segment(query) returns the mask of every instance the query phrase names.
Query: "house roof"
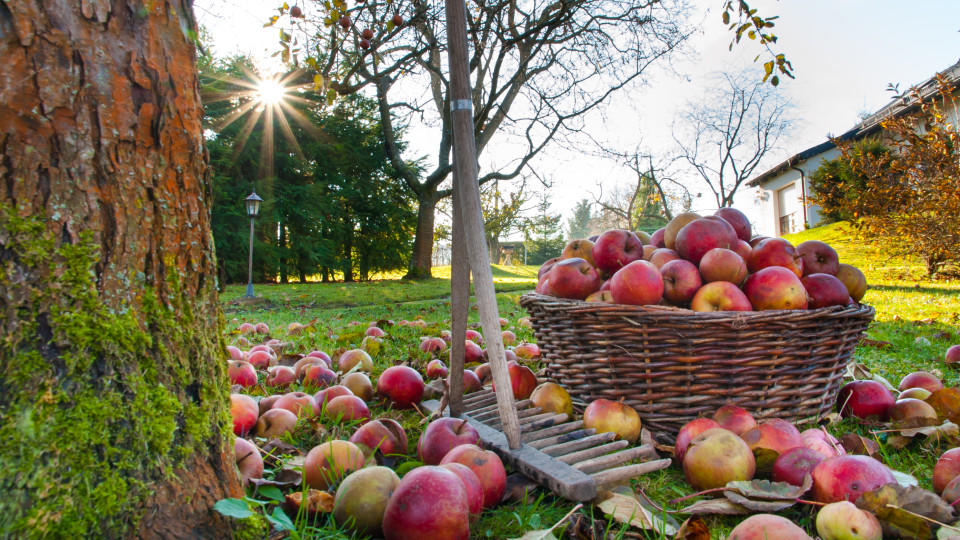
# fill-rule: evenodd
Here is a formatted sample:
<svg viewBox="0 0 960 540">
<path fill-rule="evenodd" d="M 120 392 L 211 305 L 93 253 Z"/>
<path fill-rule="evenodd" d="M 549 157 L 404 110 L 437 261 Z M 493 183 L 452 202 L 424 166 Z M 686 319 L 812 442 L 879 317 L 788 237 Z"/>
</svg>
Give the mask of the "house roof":
<svg viewBox="0 0 960 540">
<path fill-rule="evenodd" d="M 839 136 L 831 138 L 824 142 L 800 152 L 794 155 L 761 174 L 748 181 L 746 185 L 750 187 L 759 186 L 769 181 L 786 170 L 835 147 L 833 140 L 845 141 L 863 138 L 879 131 L 881 120 L 893 116 L 898 116 L 915 110 L 917 103 L 917 98 L 909 92 L 902 96 L 896 97 L 887 104 Z M 943 75 L 954 88 L 960 86 L 960 60 L 947 69 L 931 77 L 914 87 L 918 92 L 921 99 L 926 99 L 938 93 L 937 75 Z"/>
</svg>

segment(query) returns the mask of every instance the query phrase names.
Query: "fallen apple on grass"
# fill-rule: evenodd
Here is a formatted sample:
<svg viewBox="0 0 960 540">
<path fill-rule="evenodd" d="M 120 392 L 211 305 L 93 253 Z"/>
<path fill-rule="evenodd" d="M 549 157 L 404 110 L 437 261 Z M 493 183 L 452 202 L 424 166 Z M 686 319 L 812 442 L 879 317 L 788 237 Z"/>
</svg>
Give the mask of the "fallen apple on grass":
<svg viewBox="0 0 960 540">
<path fill-rule="evenodd" d="M 756 470 L 755 458 L 748 445 L 734 433 L 722 428 L 711 428 L 694 437 L 686 449 L 683 460 L 683 471 L 688 483 L 696 489 L 705 490 L 724 486 L 730 481 L 747 481 L 752 479 Z"/>
<path fill-rule="evenodd" d="M 236 464 L 240 472 L 242 484 L 247 484 L 251 479 L 258 478 L 262 478 L 264 467 L 264 463 L 259 448 L 251 442 L 241 437 L 237 437 L 234 442 L 234 449 L 236 460 Z"/>
<path fill-rule="evenodd" d="M 447 417 L 443 417 L 431 421 L 423 431 L 417 445 L 417 455 L 423 463 L 430 465 L 437 465 L 450 450 L 461 444 L 476 444 L 479 440 L 479 433 L 465 420 Z"/>
<path fill-rule="evenodd" d="M 382 525 L 386 540 L 466 540 L 469 536 L 470 516 L 466 490 L 462 481 L 456 474 L 442 467 L 429 465 L 413 469 L 403 477 L 387 504 L 383 519 Z"/>
<path fill-rule="evenodd" d="M 377 380 L 377 393 L 389 399 L 393 406 L 399 409 L 407 409 L 420 402 L 424 391 L 424 382 L 419 372 L 409 366 L 397 365 L 385 369 Z"/>
<path fill-rule="evenodd" d="M 503 463 L 497 454 L 488 450 L 484 450 L 472 442 L 471 444 L 461 444 L 454 447 L 446 454 L 440 462 L 441 464 L 452 463 L 460 463 L 471 469 L 480 480 L 483 490 L 483 508 L 491 508 L 499 503 L 506 489 L 506 473 Z"/>
<path fill-rule="evenodd" d="M 382 535 L 382 523 L 388 502 L 400 483 L 400 479 L 392 469 L 382 466 L 373 466 L 352 472 L 344 478 L 337 489 L 334 501 L 333 514 L 337 524 L 342 524 L 361 535 L 378 537 Z"/>
<path fill-rule="evenodd" d="M 240 436 L 244 435 L 256 426 L 259 413 L 259 407 L 256 401 L 250 396 L 243 394 L 230 394 L 231 405 L 230 409 L 233 423 L 233 431 L 235 435 Z"/>
<path fill-rule="evenodd" d="M 584 411 L 583 416 L 584 427 L 588 429 L 595 429 L 597 433 L 611 432 L 616 434 L 618 439 L 622 439 L 632 443 L 638 439 L 641 431 L 641 420 L 637 411 L 625 403 L 604 399 L 598 399 L 591 402 Z"/>
<path fill-rule="evenodd" d="M 303 481 L 310 487 L 321 490 L 326 490 L 352 472 L 360 469 L 366 464 L 366 458 L 362 451 L 353 443 L 342 440 L 332 440 L 316 446 L 309 451 L 304 460 L 303 471 Z"/>
</svg>

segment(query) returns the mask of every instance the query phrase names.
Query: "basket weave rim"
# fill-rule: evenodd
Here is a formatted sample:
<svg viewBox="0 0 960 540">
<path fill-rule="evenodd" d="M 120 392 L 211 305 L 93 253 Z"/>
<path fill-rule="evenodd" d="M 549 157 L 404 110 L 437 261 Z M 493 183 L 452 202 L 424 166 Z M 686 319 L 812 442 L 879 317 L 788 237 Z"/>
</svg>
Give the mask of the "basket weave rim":
<svg viewBox="0 0 960 540">
<path fill-rule="evenodd" d="M 571 313 L 615 316 L 643 316 L 644 318 L 689 319 L 693 322 L 725 322 L 736 321 L 740 323 L 775 321 L 795 321 L 826 317 L 874 316 L 875 312 L 874 308 L 867 304 L 857 303 L 845 306 L 833 306 L 815 309 L 748 311 L 730 311 L 700 312 L 674 306 L 613 304 L 601 302 L 587 302 L 580 300 L 560 298 L 536 293 L 528 293 L 521 296 L 520 303 L 524 308 L 535 306 L 545 310 L 567 311 Z"/>
</svg>

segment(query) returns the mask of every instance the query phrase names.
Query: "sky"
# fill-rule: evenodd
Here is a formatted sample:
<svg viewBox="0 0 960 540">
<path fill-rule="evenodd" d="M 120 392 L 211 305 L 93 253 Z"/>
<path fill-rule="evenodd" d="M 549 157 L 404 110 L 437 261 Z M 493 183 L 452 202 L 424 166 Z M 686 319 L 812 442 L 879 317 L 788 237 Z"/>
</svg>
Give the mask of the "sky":
<svg viewBox="0 0 960 540">
<path fill-rule="evenodd" d="M 795 80 L 783 79 L 778 89 L 791 104 L 795 124 L 756 171 L 761 172 L 795 154 L 855 126 L 861 114 L 875 111 L 889 101 L 888 83 L 900 84 L 901 90 L 923 81 L 960 60 L 960 0 L 753 0 L 750 4 L 764 16 L 779 15 L 774 32 L 779 38 L 778 51 L 786 54 L 794 67 Z M 752 61 L 759 51 L 750 44 L 728 51 L 731 35 L 720 21 L 721 0 L 694 0 L 690 23 L 699 30 L 687 43 L 682 53 L 648 72 L 642 85 L 618 96 L 588 124 L 592 135 L 601 140 L 641 144 L 655 155 L 666 157 L 672 150 L 672 125 L 688 103 L 702 99 L 721 71 L 754 70 L 760 78 L 763 66 Z M 195 0 L 194 6 L 199 23 L 211 33 L 214 54 L 221 56 L 242 52 L 259 60 L 265 70 L 280 69 L 269 56 L 277 50 L 276 30 L 262 27 L 280 0 Z M 539 172 L 553 181 L 549 194 L 553 212 L 568 216 L 579 199 L 591 199 L 600 192 L 598 186 L 630 182 L 631 172 L 613 162 L 591 156 L 596 150 L 587 148 L 582 154 L 559 148 L 546 151 L 536 163 Z M 745 187 L 738 194 L 735 206 L 754 218 L 753 192 Z M 691 176 L 688 183 L 706 196 L 694 201 L 694 210 L 709 211 L 716 206 Z M 436 145 L 415 146 L 412 150 L 428 155 Z M 410 139 L 432 141 L 413 130 Z"/>
</svg>

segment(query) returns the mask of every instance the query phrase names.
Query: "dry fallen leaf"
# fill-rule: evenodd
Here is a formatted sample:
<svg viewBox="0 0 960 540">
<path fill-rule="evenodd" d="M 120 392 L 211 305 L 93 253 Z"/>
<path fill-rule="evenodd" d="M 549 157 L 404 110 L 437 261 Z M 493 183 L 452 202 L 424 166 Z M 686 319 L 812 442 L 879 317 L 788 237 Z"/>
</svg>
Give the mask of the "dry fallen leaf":
<svg viewBox="0 0 960 540">
<path fill-rule="evenodd" d="M 708 528 L 702 518 L 694 516 L 684 521 L 673 540 L 710 540 L 711 536 Z"/>
<path fill-rule="evenodd" d="M 934 523 L 951 523 L 955 520 L 952 508 L 934 493 L 915 486 L 905 487 L 895 484 L 887 484 L 873 491 L 865 493 L 855 502 L 858 507 L 872 512 L 882 524 L 886 536 L 900 536 L 908 538 L 931 538 Z"/>
<path fill-rule="evenodd" d="M 610 516 L 617 521 L 645 530 L 649 530 L 669 536 L 676 534 L 677 528 L 670 524 L 664 522 L 643 505 L 635 497 L 621 493 L 611 492 L 606 498 L 596 505 L 604 514 Z"/>
<path fill-rule="evenodd" d="M 956 440 L 960 434 L 960 426 L 947 420 L 944 424 L 937 426 L 932 426 L 902 430 L 898 434 L 889 436 L 886 441 L 888 445 L 895 449 L 900 449 L 912 442 L 917 435 L 921 435 L 925 436 L 925 444 L 938 444 L 945 442 Z"/>
<path fill-rule="evenodd" d="M 307 505 L 305 510 L 307 514 L 312 516 L 322 513 L 328 513 L 332 512 L 334 504 L 334 496 L 327 492 L 314 489 L 309 489 L 307 496 Z M 303 503 L 303 493 L 299 491 L 285 495 L 285 508 L 290 514 L 294 516 L 298 514 Z"/>
<path fill-rule="evenodd" d="M 876 441 L 861 436 L 854 433 L 849 433 L 840 437 L 840 442 L 847 453 L 853 454 L 866 455 L 882 461 L 882 457 L 880 453 L 880 446 Z"/>
<path fill-rule="evenodd" d="M 698 501 L 680 510 L 679 513 L 690 514 L 709 514 L 732 515 L 745 515 L 753 513 L 748 509 L 727 499 L 723 498 L 721 499 L 711 499 Z"/>
<path fill-rule="evenodd" d="M 927 398 L 926 402 L 932 406 L 941 419 L 947 419 L 954 423 L 960 424 L 960 388 L 945 387 L 934 392 Z"/>
</svg>

